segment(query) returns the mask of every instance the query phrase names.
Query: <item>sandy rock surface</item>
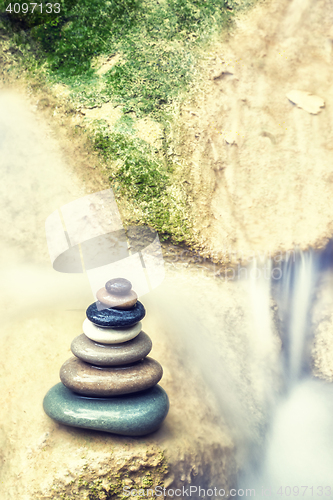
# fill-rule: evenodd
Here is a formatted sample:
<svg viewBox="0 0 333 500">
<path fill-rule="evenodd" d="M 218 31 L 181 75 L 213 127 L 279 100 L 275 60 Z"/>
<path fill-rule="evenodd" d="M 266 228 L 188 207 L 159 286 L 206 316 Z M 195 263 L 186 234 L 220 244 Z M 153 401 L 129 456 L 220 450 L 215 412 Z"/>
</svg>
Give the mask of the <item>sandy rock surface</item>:
<svg viewBox="0 0 333 500">
<path fill-rule="evenodd" d="M 195 100 L 185 103 L 182 113 L 183 120 L 180 152 L 189 163 L 184 177 L 197 236 L 206 251 L 223 259 L 228 248 L 232 248 L 240 258 L 255 252 L 273 253 L 299 245 L 304 248 L 319 243 L 323 237 L 332 235 L 332 210 L 333 176 L 332 137 L 333 67 L 332 34 L 333 10 L 331 0 L 287 0 L 261 2 L 249 13 L 241 16 L 233 33 L 220 43 L 213 44 L 207 54 L 206 75 Z M 291 94 L 295 104 L 289 98 Z"/>
</svg>

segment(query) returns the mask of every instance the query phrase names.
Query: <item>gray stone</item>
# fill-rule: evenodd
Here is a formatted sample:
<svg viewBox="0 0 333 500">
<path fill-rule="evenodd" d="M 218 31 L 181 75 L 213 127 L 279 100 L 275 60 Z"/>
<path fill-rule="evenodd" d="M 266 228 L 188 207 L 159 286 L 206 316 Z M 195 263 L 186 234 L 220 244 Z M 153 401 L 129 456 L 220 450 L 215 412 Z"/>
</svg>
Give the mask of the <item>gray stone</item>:
<svg viewBox="0 0 333 500">
<path fill-rule="evenodd" d="M 131 282 L 130 281 L 123 278 L 116 278 L 108 281 L 105 285 L 106 291 L 112 294 L 116 294 L 121 295 L 126 294 L 131 290 L 132 286 Z"/>
<path fill-rule="evenodd" d="M 88 363 L 99 366 L 117 366 L 136 362 L 146 357 L 152 349 L 152 342 L 150 338 L 145 332 L 141 331 L 138 336 L 131 340 L 119 344 L 105 345 L 92 341 L 84 334 L 79 335 L 72 341 L 71 350 L 73 354 L 85 362 Z"/>
<path fill-rule="evenodd" d="M 44 410 L 48 416 L 63 424 L 78 427 L 103 431 L 128 436 L 140 436 L 148 434 L 158 429 L 167 415 L 169 408 L 169 401 L 166 393 L 158 384 L 145 391 L 129 395 L 110 398 L 87 398 L 74 393 L 59 382 L 49 390 L 44 399 L 43 404 Z"/>
<path fill-rule="evenodd" d="M 106 397 L 127 394 L 140 391 L 145 390 L 157 384 L 163 376 L 163 370 L 160 364 L 151 358 L 147 357 L 141 361 L 130 365 L 125 365 L 118 367 L 100 367 L 91 365 L 82 361 L 76 357 L 72 357 L 63 364 L 60 370 L 60 378 L 63 384 L 71 390 L 77 393 L 87 396 Z"/>
</svg>

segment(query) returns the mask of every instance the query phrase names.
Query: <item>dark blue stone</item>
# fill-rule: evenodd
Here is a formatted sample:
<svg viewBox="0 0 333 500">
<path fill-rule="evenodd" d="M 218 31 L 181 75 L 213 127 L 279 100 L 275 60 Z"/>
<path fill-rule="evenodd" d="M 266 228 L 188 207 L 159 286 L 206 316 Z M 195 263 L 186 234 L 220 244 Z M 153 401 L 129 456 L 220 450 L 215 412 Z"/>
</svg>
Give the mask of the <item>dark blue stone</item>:
<svg viewBox="0 0 333 500">
<path fill-rule="evenodd" d="M 145 391 L 123 396 L 108 398 L 87 398 L 74 393 L 65 387 L 62 383 L 58 383 L 49 390 L 44 399 L 43 404 L 44 410 L 48 416 L 65 425 L 108 432 L 121 435 L 132 436 L 140 436 L 148 434 L 158 429 L 167 415 L 169 408 L 169 401 L 166 393 L 159 384 Z"/>
<path fill-rule="evenodd" d="M 143 305 L 140 301 L 137 301 L 135 305 L 131 309 L 125 310 L 121 310 L 108 308 L 106 309 L 98 310 L 98 306 L 99 302 L 96 302 L 90 305 L 87 310 L 86 313 L 88 319 L 95 324 L 102 327 L 109 327 L 114 328 L 131 326 L 137 323 L 143 319 L 145 315 L 145 309 Z"/>
</svg>

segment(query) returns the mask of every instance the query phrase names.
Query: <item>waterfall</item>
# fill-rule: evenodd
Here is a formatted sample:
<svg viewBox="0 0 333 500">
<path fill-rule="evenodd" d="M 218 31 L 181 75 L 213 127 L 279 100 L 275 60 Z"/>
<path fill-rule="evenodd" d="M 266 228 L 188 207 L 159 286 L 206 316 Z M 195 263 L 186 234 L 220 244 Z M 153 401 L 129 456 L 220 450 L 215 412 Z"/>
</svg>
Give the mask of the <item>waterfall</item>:
<svg viewBox="0 0 333 500">
<path fill-rule="evenodd" d="M 282 343 L 281 354 L 281 375 L 283 379 L 282 390 L 272 402 L 271 409 L 268 413 L 267 432 L 263 443 L 260 447 L 260 463 L 249 463 L 238 479 L 238 498 L 245 496 L 269 497 L 271 499 L 282 499 L 289 496 L 316 498 L 333 495 L 332 471 L 333 467 L 333 385 L 313 377 L 311 367 L 311 347 L 314 333 L 313 326 L 312 311 L 317 299 L 317 290 L 325 276 L 329 274 L 333 260 L 333 245 L 331 241 L 323 251 L 306 251 L 296 250 L 285 257 L 283 261 L 277 264 L 275 275 L 263 289 L 262 279 L 252 280 L 250 284 L 255 302 L 261 297 L 261 303 L 253 305 L 255 319 L 259 320 L 259 316 L 263 318 L 262 323 L 269 335 L 269 328 L 267 324 L 267 315 L 264 311 L 268 306 L 268 298 L 265 294 L 270 295 L 278 306 L 279 328 Z M 268 265 L 270 270 L 275 264 L 272 260 Z M 261 291 L 258 295 L 258 287 Z"/>
<path fill-rule="evenodd" d="M 281 263 L 281 267 L 280 279 L 272 283 L 272 291 L 278 306 L 279 316 L 282 326 L 282 351 L 285 381 L 290 389 L 301 378 L 310 372 L 310 362 L 307 341 L 311 333 L 310 322 L 311 308 L 313 301 L 313 296 L 319 269 L 320 253 L 316 253 L 311 250 L 304 252 L 298 250 L 288 255 L 285 261 Z"/>
</svg>

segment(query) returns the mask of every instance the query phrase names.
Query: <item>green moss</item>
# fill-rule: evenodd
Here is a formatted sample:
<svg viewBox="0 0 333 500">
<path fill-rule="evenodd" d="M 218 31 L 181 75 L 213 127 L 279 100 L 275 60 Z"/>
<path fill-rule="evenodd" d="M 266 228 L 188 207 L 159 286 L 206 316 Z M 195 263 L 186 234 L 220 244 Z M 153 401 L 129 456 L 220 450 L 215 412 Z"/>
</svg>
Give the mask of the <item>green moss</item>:
<svg viewBox="0 0 333 500">
<path fill-rule="evenodd" d="M 196 57 L 193 47 L 206 42 L 214 31 L 229 23 L 231 14 L 226 0 L 176 0 L 156 2 L 151 0 L 60 0 L 61 8 L 60 13 L 49 17 L 45 14 L 39 15 L 3 14 L 2 19 L 8 29 L 20 34 L 19 44 L 34 46 L 37 63 L 42 65 L 46 62 L 46 68 L 50 77 L 57 81 L 63 81 L 72 87 L 74 100 L 100 95 L 102 102 L 109 99 L 123 104 L 125 112 L 132 110 L 138 115 L 157 113 L 167 106 L 186 89 L 194 73 Z M 103 54 L 117 54 L 121 55 L 120 61 L 101 79 L 96 77 L 96 72 L 92 64 L 96 57 Z M 0 0 L 3 11 L 10 0 Z M 99 85 L 92 89 L 98 79 Z M 23 30 L 26 34 L 21 36 Z"/>
<path fill-rule="evenodd" d="M 99 131 L 94 135 L 94 146 L 102 155 L 105 159 L 110 160 L 117 164 L 117 167 L 110 177 L 110 179 L 116 190 L 121 189 L 122 193 L 126 192 L 131 197 L 139 202 L 161 197 L 168 181 L 167 176 L 161 164 L 154 156 L 155 151 L 143 140 L 133 137 L 129 133 L 111 132 L 107 133 Z"/>
<path fill-rule="evenodd" d="M 198 76 L 198 62 L 205 48 L 215 34 L 228 27 L 232 21 L 233 11 L 249 7 L 255 0 L 92 0 L 58 0 L 61 5 L 60 13 L 46 17 L 45 13 L 34 15 L 9 14 L 4 11 L 10 0 L 0 0 L 0 28 L 10 40 L 11 52 L 15 51 L 15 64 L 6 70 L 10 72 L 19 60 L 23 69 L 38 77 L 42 74 L 45 84 L 65 83 L 70 91 L 69 99 L 74 108 L 102 106 L 106 101 L 121 106 L 123 114 L 111 131 L 103 119 L 93 125 L 93 145 L 103 159 L 110 172 L 110 184 L 118 197 L 126 197 L 132 205 L 131 220 L 125 222 L 150 225 L 158 231 L 162 239 L 172 238 L 174 242 L 190 242 L 193 238 L 187 212 L 186 193 L 173 177 L 178 168 L 173 149 L 172 131 L 176 126 L 180 104 Z M 163 137 L 161 145 L 154 147 L 136 136 L 135 121 L 142 116 L 149 116 L 160 124 Z M 100 64 L 98 56 L 109 57 L 117 55 L 114 65 L 101 76 L 97 72 Z M 17 0 L 21 5 L 25 0 Z"/>
<path fill-rule="evenodd" d="M 97 121 L 93 125 L 95 129 L 92 139 L 94 147 L 104 159 L 110 171 L 110 183 L 116 195 L 126 196 L 132 203 L 136 210 L 133 222 L 150 225 L 161 233 L 161 238 L 166 239 L 172 236 L 175 240 L 184 241 L 190 234 L 190 225 L 186 217 L 185 199 L 181 197 L 176 198 L 172 193 L 172 182 L 163 153 L 144 141 L 133 135 L 133 120 L 125 117 L 115 125 L 115 131 L 111 131 L 103 120 Z"/>
<path fill-rule="evenodd" d="M 128 497 L 124 495 L 125 480 L 129 478 L 133 481 L 133 488 L 137 489 L 153 487 L 163 484 L 167 469 L 167 462 L 162 452 L 159 452 L 159 462 L 157 466 L 152 466 L 148 463 L 143 465 L 138 471 L 131 471 L 129 467 L 138 461 L 134 458 L 129 458 L 128 462 L 121 467 L 122 471 L 116 471 L 108 476 L 106 476 L 102 479 L 93 477 L 89 480 L 83 480 L 82 475 L 66 486 L 57 484 L 53 484 L 51 497 L 55 500 L 74 500 L 74 498 L 86 498 L 89 500 L 123 500 Z"/>
<path fill-rule="evenodd" d="M 102 480 L 95 480 L 94 482 L 89 484 L 89 488 L 88 499 L 91 500 L 98 500 L 110 498 L 110 491 L 108 492 L 102 485 Z"/>
<path fill-rule="evenodd" d="M 194 58 L 190 51 L 181 44 L 177 43 L 157 44 L 152 48 L 147 44 L 143 44 L 139 48 L 135 46 L 129 46 L 124 55 L 125 61 L 120 65 L 116 65 L 105 75 L 105 84 L 110 97 L 114 102 L 122 104 L 124 112 L 133 111 L 139 116 L 150 114 L 157 115 L 159 111 L 172 102 L 180 93 L 186 89 L 191 77 Z"/>
<path fill-rule="evenodd" d="M 153 486 L 154 482 L 150 472 L 149 472 L 143 477 L 142 482 L 142 486 L 146 487 Z"/>
</svg>

